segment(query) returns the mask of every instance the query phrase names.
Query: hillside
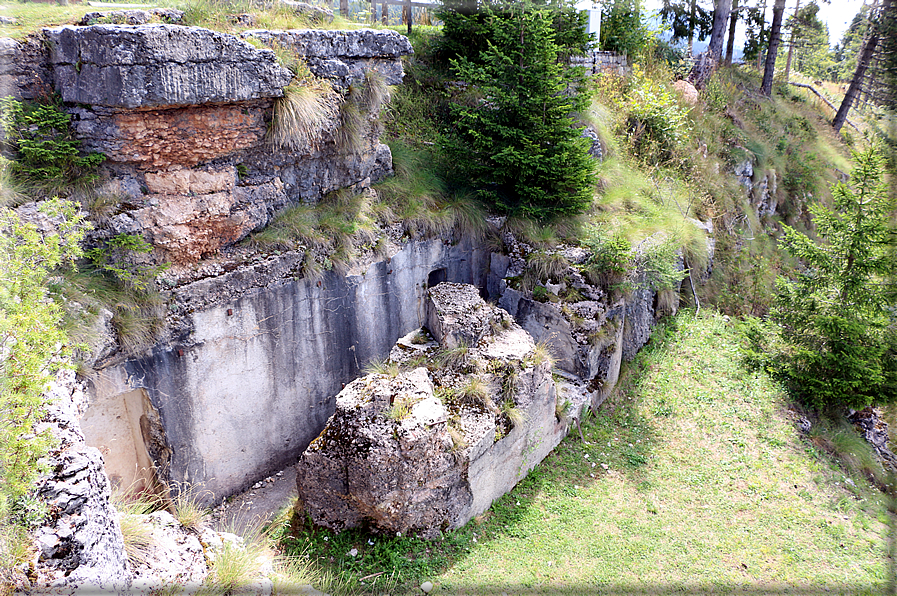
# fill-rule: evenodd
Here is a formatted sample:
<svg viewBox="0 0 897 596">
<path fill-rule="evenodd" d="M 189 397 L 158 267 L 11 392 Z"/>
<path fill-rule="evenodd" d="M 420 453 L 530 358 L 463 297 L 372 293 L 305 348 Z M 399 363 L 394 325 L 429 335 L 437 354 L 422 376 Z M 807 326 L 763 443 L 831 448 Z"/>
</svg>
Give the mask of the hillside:
<svg viewBox="0 0 897 596">
<path fill-rule="evenodd" d="M 628 365 L 618 389 L 582 426 L 582 438 L 574 431 L 547 459 L 510 493 L 495 503 L 488 513 L 436 543 L 353 532 L 289 532 L 288 525 L 276 530 L 288 552 L 308 558 L 313 567 L 338 578 L 336 585 L 349 593 L 414 594 L 423 581 L 433 581 L 436 594 L 534 594 L 797 593 L 878 594 L 884 590 L 888 528 L 885 497 L 860 474 L 844 470 L 796 428 L 798 416 L 780 387 L 763 373 L 752 372 L 741 360 L 738 334 L 726 316 L 685 311 L 660 326 L 650 344 Z"/>
<path fill-rule="evenodd" d="M 2 578 L 7 585 L 159 590 L 182 584 L 228 592 L 247 587 L 268 594 L 318 587 L 335 595 L 357 593 L 502 593 L 814 592 L 875 593 L 884 587 L 887 525 L 881 468 L 836 403 L 814 412 L 784 365 L 798 350 L 779 334 L 782 287 L 792 281 L 796 305 L 853 304 L 820 323 L 862 374 L 862 407 L 897 386 L 897 339 L 886 281 L 894 277 L 883 160 L 850 156 L 875 145 L 876 123 L 860 123 L 871 135 L 832 132 L 826 111 L 807 90 L 779 84 L 767 98 L 751 66 L 719 67 L 699 91 L 683 80 L 687 66 L 652 41 L 629 59 L 565 61 L 588 43 L 574 11 L 504 9 L 415 29 L 409 39 L 393 28 L 360 26 L 303 3 L 219 4 L 203 0 L 172 8 L 83 15 L 89 7 L 14 6 L 18 24 L 0 24 L 8 65 L 0 74 L 6 142 L 0 166 L 0 254 L 9 275 L 0 275 L 0 386 Z M 298 495 L 266 533 L 237 537 L 208 519 L 208 510 L 240 494 L 244 502 L 287 468 L 296 469 Z M 839 289 L 809 257 L 847 244 L 876 265 Z M 874 247 L 825 235 L 855 194 L 859 215 L 875 206 Z M 810 360 L 829 346 L 812 329 L 802 337 Z"/>
</svg>

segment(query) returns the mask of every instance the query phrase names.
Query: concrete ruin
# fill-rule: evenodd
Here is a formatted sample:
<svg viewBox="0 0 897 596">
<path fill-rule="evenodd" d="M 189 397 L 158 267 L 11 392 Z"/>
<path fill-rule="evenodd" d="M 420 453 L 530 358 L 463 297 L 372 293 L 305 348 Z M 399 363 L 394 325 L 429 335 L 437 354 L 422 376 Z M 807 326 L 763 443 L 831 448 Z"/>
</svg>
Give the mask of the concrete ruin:
<svg viewBox="0 0 897 596">
<path fill-rule="evenodd" d="M 533 250 L 491 221 L 490 231 L 504 240 L 500 251 L 475 238 L 413 236 L 391 223 L 378 230 L 384 249 L 366 252 L 344 270 L 329 269 L 311 276 L 303 265 L 311 248 L 256 251 L 235 245 L 291 205 L 317 202 L 330 192 L 377 193 L 370 186 L 392 170 L 390 149 L 379 141 L 378 104 L 364 104 L 362 142 L 346 147 L 334 133 L 335 122 L 324 123 L 315 141 L 290 147 L 272 146 L 266 134 L 274 107 L 293 77 L 268 51 L 233 36 L 202 29 L 161 24 L 53 27 L 26 41 L 0 40 L 0 91 L 22 98 L 37 97 L 43 89 L 59 90 L 85 148 L 105 153 L 102 192 L 116 198 L 116 211 L 98 220 L 90 242 L 137 233 L 153 247 L 149 262 L 173 264 L 164 277 L 164 332 L 153 344 L 128 351 L 117 338 L 108 310 L 98 314 L 81 384 L 89 405 L 66 419 L 84 438 L 53 455 L 54 475 L 45 480 L 45 498 L 55 500 L 76 480 L 88 496 L 66 513 L 108 529 L 72 540 L 68 527 L 47 527 L 37 566 L 105 586 L 126 584 L 140 575 L 124 561 L 108 495 L 110 486 L 193 488 L 213 504 L 304 458 L 299 488 L 306 506 L 320 524 L 342 529 L 373 518 L 386 529 L 434 534 L 463 524 L 509 490 L 562 439 L 582 407 L 599 405 L 615 384 L 621 363 L 646 343 L 655 320 L 654 291 L 643 282 L 627 297 L 614 297 L 582 276 L 590 255 L 581 248 L 562 246 L 552 250 L 565 265 L 555 278 L 535 281 L 548 299 L 535 299 L 532 288 L 519 285 Z M 354 88 L 376 79 L 396 85 L 402 78 L 401 57 L 412 51 L 408 40 L 392 31 L 250 31 L 244 37 L 290 47 L 347 102 Z M 368 468 L 352 487 L 328 484 L 328 477 L 354 457 L 337 426 L 358 437 L 376 431 L 379 442 L 368 445 L 388 460 L 402 450 L 414 456 L 386 481 Z M 406 363 L 420 355 L 425 361 L 467 346 L 465 365 L 436 371 Z M 402 370 L 395 375 L 361 377 L 365 363 L 387 358 Z M 547 344 L 565 381 L 557 388 L 547 361 L 536 362 L 535 343 Z M 485 387 L 482 398 L 453 400 L 476 376 Z M 397 401 L 407 403 L 407 414 L 388 418 Z M 351 413 L 359 411 L 377 424 L 368 429 Z M 442 282 L 469 284 L 444 294 Z M 416 486 L 424 462 L 427 491 Z M 433 341 L 414 340 L 425 326 Z M 499 398 L 512 376 L 515 390 Z M 337 505 L 351 494 L 354 509 Z M 74 403 L 72 391 L 59 402 Z"/>
<path fill-rule="evenodd" d="M 297 466 L 298 509 L 307 513 L 315 523 L 337 530 L 366 525 L 378 531 L 405 533 L 415 532 L 434 539 L 442 531 L 458 528 L 486 510 L 494 500 L 509 491 L 562 440 L 572 417 L 577 416 L 588 399 L 582 394 L 574 402 L 560 403 L 552 372 L 553 358 L 503 310 L 484 301 L 474 286 L 441 282 L 428 290 L 426 325 L 399 340 L 384 365 L 385 372 L 366 374 L 346 386 L 336 398 L 336 410 L 321 433 L 307 448 Z"/>
</svg>

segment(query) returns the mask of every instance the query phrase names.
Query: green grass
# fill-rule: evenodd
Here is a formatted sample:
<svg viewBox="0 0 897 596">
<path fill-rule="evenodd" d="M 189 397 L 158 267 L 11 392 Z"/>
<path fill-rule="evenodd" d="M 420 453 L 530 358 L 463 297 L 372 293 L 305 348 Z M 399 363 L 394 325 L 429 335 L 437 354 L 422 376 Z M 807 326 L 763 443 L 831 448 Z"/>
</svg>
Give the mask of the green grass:
<svg viewBox="0 0 897 596">
<path fill-rule="evenodd" d="M 433 581 L 436 594 L 567 593 L 770 592 L 830 589 L 833 593 L 880 593 L 888 573 L 883 555 L 887 520 L 882 507 L 883 497 L 858 474 L 847 484 L 845 472 L 795 430 L 784 394 L 770 379 L 742 365 L 737 335 L 721 315 L 704 314 L 697 319 L 689 310 L 659 328 L 652 341 L 627 368 L 617 390 L 599 412 L 583 423 L 584 445 L 575 432 L 509 494 L 498 500 L 485 515 L 436 542 L 350 531 L 339 534 L 309 527 L 300 520 L 274 528 L 275 534 L 287 553 L 300 553 L 319 569 L 338 575 L 345 592 L 405 594 L 417 593 L 421 581 Z"/>
</svg>

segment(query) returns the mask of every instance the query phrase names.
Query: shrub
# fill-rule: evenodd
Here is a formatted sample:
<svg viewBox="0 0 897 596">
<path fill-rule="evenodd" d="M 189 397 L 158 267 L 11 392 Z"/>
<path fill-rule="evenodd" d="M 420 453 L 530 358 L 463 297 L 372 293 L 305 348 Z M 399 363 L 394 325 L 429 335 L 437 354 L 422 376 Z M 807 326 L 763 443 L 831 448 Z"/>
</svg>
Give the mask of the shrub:
<svg viewBox="0 0 897 596">
<path fill-rule="evenodd" d="M 154 278 L 168 268 L 171 264 L 153 265 L 135 262 L 139 255 L 148 253 L 152 251 L 152 246 L 139 235 L 131 234 L 118 234 L 106 242 L 104 247 L 100 247 L 87 250 L 85 254 L 97 269 L 110 273 L 122 284 L 126 287 L 145 292 L 154 282 Z"/>
<path fill-rule="evenodd" d="M 44 104 L 19 102 L 11 97 L 0 99 L 0 120 L 13 160 L 11 167 L 14 176 L 24 182 L 57 191 L 72 185 L 85 185 L 96 178 L 94 172 L 97 166 L 106 158 L 101 153 L 91 153 L 82 157 L 79 151 L 80 141 L 75 138 L 70 127 L 71 116 L 63 111 L 59 100 Z"/>
<path fill-rule="evenodd" d="M 63 313 L 61 307 L 49 298 L 46 287 L 51 271 L 66 263 L 72 265 L 80 253 L 79 243 L 84 237 L 86 226 L 73 203 L 56 199 L 42 203 L 41 210 L 50 217 L 60 217 L 61 223 L 56 232 L 41 234 L 33 224 L 23 224 L 12 210 L 0 208 L 0 261 L 3 265 L 0 281 L 0 519 L 18 518 L 25 521 L 29 516 L 26 494 L 35 480 L 44 469 L 40 462 L 54 440 L 47 430 L 35 432 L 34 426 L 44 414 L 45 401 L 44 392 L 52 377 L 71 353 L 71 347 L 65 333 L 59 326 Z"/>
<path fill-rule="evenodd" d="M 671 159 L 674 151 L 686 138 L 689 126 L 687 112 L 681 107 L 673 94 L 663 85 L 647 77 L 639 67 L 635 64 L 628 92 L 623 101 L 624 120 L 621 128 L 628 137 L 633 153 L 647 163 L 665 162 Z"/>
</svg>

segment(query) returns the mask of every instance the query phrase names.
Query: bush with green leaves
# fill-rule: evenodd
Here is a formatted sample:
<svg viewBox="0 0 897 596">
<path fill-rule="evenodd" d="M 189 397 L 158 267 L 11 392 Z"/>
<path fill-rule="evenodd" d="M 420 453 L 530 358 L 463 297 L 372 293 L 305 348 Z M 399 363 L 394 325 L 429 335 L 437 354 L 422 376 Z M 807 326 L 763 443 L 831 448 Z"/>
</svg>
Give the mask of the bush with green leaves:
<svg viewBox="0 0 897 596">
<path fill-rule="evenodd" d="M 447 141 L 448 150 L 458 168 L 458 178 L 472 185 L 486 202 L 509 214 L 539 219 L 582 212 L 591 204 L 594 168 L 588 152 L 589 142 L 583 138 L 573 116 L 586 110 L 587 102 L 582 69 L 564 66 L 564 57 L 579 47 L 569 39 L 559 39 L 555 26 L 557 8 L 508 3 L 501 5 L 486 5 L 472 15 L 458 14 L 451 18 L 473 20 L 486 43 L 478 55 L 460 54 L 450 60 L 456 76 L 468 85 L 467 101 L 453 104 L 454 127 Z M 461 27 L 445 30 L 445 36 L 450 39 L 454 31 L 469 31 Z"/>
<path fill-rule="evenodd" d="M 776 285 L 777 295 L 772 317 L 780 326 L 785 344 L 782 370 L 795 394 L 811 406 L 821 409 L 844 407 L 861 408 L 870 404 L 894 401 L 897 396 L 897 331 L 895 327 L 893 282 L 897 267 L 894 257 L 894 238 L 890 223 L 892 208 L 883 180 L 881 157 L 871 149 L 854 154 L 855 165 L 851 177 L 851 186 L 840 182 L 833 187 L 834 210 L 817 203 L 810 207 L 821 243 L 785 225 L 783 248 L 801 261 L 802 268 L 794 279 L 779 278 Z"/>
<path fill-rule="evenodd" d="M 39 103 L 21 102 L 11 97 L 0 99 L 0 119 L 10 155 L 13 160 L 11 167 L 14 177 L 25 183 L 57 190 L 74 185 L 84 185 L 95 179 L 95 169 L 106 157 L 99 153 L 80 154 L 80 141 L 76 139 L 71 129 L 71 116 L 64 112 L 59 102 Z"/>
<path fill-rule="evenodd" d="M 146 254 L 152 251 L 152 246 L 141 236 L 134 234 L 118 234 L 107 241 L 103 247 L 98 247 L 87 250 L 85 254 L 97 269 L 112 274 L 116 280 L 127 287 L 142 291 L 146 291 L 154 282 L 154 278 L 169 267 L 169 263 L 158 265 L 147 264 L 138 262 L 138 255 Z"/>
<path fill-rule="evenodd" d="M 36 479 L 46 468 L 41 462 L 54 442 L 49 430 L 37 432 L 35 426 L 45 414 L 46 399 L 44 394 L 50 381 L 71 353 L 71 347 L 65 332 L 60 328 L 63 312 L 61 306 L 48 296 L 47 283 L 53 270 L 67 264 L 72 266 L 81 253 L 79 245 L 85 234 L 86 226 L 74 203 L 54 199 L 41 204 L 40 211 L 59 222 L 55 233 L 41 233 L 34 224 L 23 223 L 12 209 L 0 207 L 0 583 L 5 583 L 5 575 L 17 551 L 16 541 L 22 538 L 23 529 L 35 518 L 34 501 L 28 495 Z"/>
<path fill-rule="evenodd" d="M 646 163 L 662 163 L 670 160 L 676 148 L 683 144 L 688 136 L 689 124 L 687 111 L 681 106 L 671 91 L 663 84 L 647 76 L 638 65 L 634 65 L 629 87 L 622 101 L 622 107 L 625 115 L 622 125 L 622 130 L 628 137 L 633 153 Z"/>
</svg>

